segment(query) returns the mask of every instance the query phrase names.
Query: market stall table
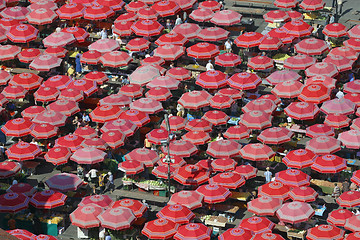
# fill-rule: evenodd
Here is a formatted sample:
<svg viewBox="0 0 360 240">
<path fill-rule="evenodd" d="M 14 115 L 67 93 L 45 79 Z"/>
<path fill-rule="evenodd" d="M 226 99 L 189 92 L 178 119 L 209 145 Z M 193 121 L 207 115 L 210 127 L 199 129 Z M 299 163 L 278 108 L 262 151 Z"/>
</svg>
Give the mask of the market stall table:
<svg viewBox="0 0 360 240">
<path fill-rule="evenodd" d="M 231 192 L 232 194 L 230 198 L 232 199 L 236 199 L 237 200 L 246 202 L 249 198 L 251 195 L 251 193 L 247 192 L 232 192 L 234 191 Z"/>
<path fill-rule="evenodd" d="M 208 217 L 206 216 L 204 221 L 205 225 L 208 225 L 216 227 L 225 227 L 227 222 L 227 218 L 222 216 L 212 216 Z"/>
</svg>

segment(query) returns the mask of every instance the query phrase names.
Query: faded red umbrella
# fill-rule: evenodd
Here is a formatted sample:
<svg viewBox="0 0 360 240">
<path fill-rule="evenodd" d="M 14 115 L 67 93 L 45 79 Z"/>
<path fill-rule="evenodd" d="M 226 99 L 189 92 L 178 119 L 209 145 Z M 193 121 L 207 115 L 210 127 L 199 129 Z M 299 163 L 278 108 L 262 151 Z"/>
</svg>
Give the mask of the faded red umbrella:
<svg viewBox="0 0 360 240">
<path fill-rule="evenodd" d="M 13 45 L 1 45 L 0 48 L 0 60 L 3 61 L 14 59 L 17 54 L 21 52 L 21 47 Z"/>
<path fill-rule="evenodd" d="M 360 80 L 353 80 L 355 81 L 348 82 L 344 84 L 344 92 L 347 93 L 360 93 Z"/>
<path fill-rule="evenodd" d="M 183 191 L 185 190 L 178 192 L 173 194 L 170 199 L 168 203 L 169 205 L 173 205 L 180 204 L 180 205 L 188 207 L 190 209 L 194 209 L 198 208 L 202 206 L 202 203 L 204 196 L 195 191 Z"/>
<path fill-rule="evenodd" d="M 352 208 L 360 205 L 360 192 L 356 191 L 345 191 L 347 192 L 343 192 L 336 200 L 340 207 L 345 207 Z"/>
<path fill-rule="evenodd" d="M 45 47 L 49 47 L 54 46 L 54 47 L 58 46 L 63 47 L 76 41 L 76 40 L 74 37 L 74 35 L 66 32 L 55 32 L 43 39 L 43 43 Z"/>
<path fill-rule="evenodd" d="M 243 125 L 235 125 L 237 126 L 232 126 L 228 128 L 224 134 L 223 134 L 225 138 L 234 140 L 238 140 L 242 139 L 247 138 L 250 136 L 250 131 Z"/>
<path fill-rule="evenodd" d="M 67 116 L 70 116 L 80 111 L 78 104 L 74 101 L 71 101 L 63 99 L 60 99 L 52 103 L 47 106 L 47 110 L 51 110 L 57 112 L 59 112 Z"/>
<path fill-rule="evenodd" d="M 10 161 L 4 161 L 0 163 L 0 178 L 2 179 L 7 178 L 13 176 L 18 173 L 21 169 L 21 165 L 19 163 Z"/>
<path fill-rule="evenodd" d="M 270 114 L 276 109 L 276 105 L 275 104 L 272 100 L 266 99 L 255 99 L 257 100 L 253 100 L 247 103 L 242 109 L 243 112 L 246 113 L 253 111 L 262 111 L 268 114 Z"/>
<path fill-rule="evenodd" d="M 214 16 L 214 12 L 212 10 L 203 8 L 200 8 L 193 10 L 189 16 L 192 20 L 199 22 L 205 22 L 210 21 L 210 19 Z"/>
<path fill-rule="evenodd" d="M 357 52 L 359 53 L 360 51 L 360 39 L 356 38 L 351 38 L 343 42 L 344 46 L 345 46 L 349 48 L 351 48 Z"/>
<path fill-rule="evenodd" d="M 90 35 L 85 29 L 78 27 L 74 26 L 76 27 L 70 27 L 62 29 L 62 32 L 70 33 L 71 34 L 75 37 L 76 41 L 80 42 L 85 42 L 85 41 Z"/>
<path fill-rule="evenodd" d="M 125 5 L 125 8 L 127 12 L 135 13 L 141 9 L 142 8 L 147 7 L 146 3 L 145 3 L 141 1 L 137 1 L 135 2 L 131 2 Z"/>
<path fill-rule="evenodd" d="M 275 226 L 275 224 L 266 218 L 264 217 L 259 217 L 253 216 L 255 217 L 252 217 L 244 219 L 241 220 L 239 225 L 237 226 L 251 231 L 252 233 L 257 234 L 268 232 L 271 232 L 272 230 Z"/>
<path fill-rule="evenodd" d="M 75 130 L 74 133 L 74 134 L 82 137 L 86 139 L 96 137 L 97 135 L 96 131 L 94 130 L 96 129 L 94 129 L 89 126 L 83 126 L 85 127 L 80 127 Z"/>
<path fill-rule="evenodd" d="M 148 57 L 144 58 L 146 59 L 141 60 L 141 65 L 150 65 L 154 66 L 157 65 L 161 65 L 165 64 L 165 60 L 159 56 L 152 56 Z"/>
<path fill-rule="evenodd" d="M 356 130 L 348 130 L 350 131 L 343 132 L 338 135 L 338 140 L 340 140 L 345 147 L 352 149 L 358 149 L 360 146 L 360 131 Z"/>
<path fill-rule="evenodd" d="M 230 10 L 226 9 L 228 10 L 223 10 L 216 12 L 212 18 L 211 18 L 210 22 L 214 23 L 215 25 L 224 26 L 229 26 L 237 24 L 241 22 L 242 15 L 236 11 Z"/>
<path fill-rule="evenodd" d="M 302 54 L 309 55 L 320 55 L 326 51 L 330 50 L 326 42 L 325 41 L 314 38 L 309 38 L 301 41 L 295 45 L 295 48 L 297 52 Z"/>
<path fill-rule="evenodd" d="M 289 196 L 293 201 L 308 202 L 312 202 L 317 200 L 318 194 L 313 188 L 304 186 L 300 186 L 302 187 L 296 187 L 290 190 L 289 195 Z"/>
<path fill-rule="evenodd" d="M 265 51 L 271 51 L 278 50 L 282 45 L 282 43 L 280 39 L 275 37 L 265 36 L 260 43 L 259 48 L 260 50 Z"/>
<path fill-rule="evenodd" d="M 134 101 L 130 104 L 130 108 L 134 110 L 136 110 L 149 114 L 154 114 L 158 112 L 163 110 L 162 103 L 151 98 L 141 98 L 139 99 Z"/>
<path fill-rule="evenodd" d="M 340 114 L 330 114 L 325 117 L 324 125 L 325 124 L 331 127 L 336 128 L 343 128 L 349 126 L 351 119 L 349 119 L 346 115 Z"/>
<path fill-rule="evenodd" d="M 298 150 L 293 150 L 287 153 L 286 155 L 282 160 L 288 167 L 301 169 L 302 168 L 310 167 L 314 162 L 316 157 L 315 153 L 312 152 L 312 151 L 304 149 L 296 149 Z"/>
<path fill-rule="evenodd" d="M 188 70 L 184 68 L 180 67 L 175 67 L 177 68 L 173 68 L 169 69 L 166 73 L 166 76 L 169 76 L 174 78 L 180 81 L 182 81 L 187 80 L 191 78 L 191 72 Z"/>
<path fill-rule="evenodd" d="M 239 165 L 241 166 L 237 166 L 233 172 L 239 174 L 245 178 L 248 179 L 256 177 L 258 168 L 253 167 L 250 165 Z"/>
<path fill-rule="evenodd" d="M 54 87 L 60 90 L 66 89 L 71 82 L 73 81 L 71 77 L 64 75 L 56 75 L 47 79 L 41 86 Z"/>
<path fill-rule="evenodd" d="M 41 106 L 31 106 L 26 108 L 21 112 L 21 116 L 22 116 L 26 119 L 32 119 L 44 111 L 45 111 L 45 108 Z"/>
<path fill-rule="evenodd" d="M 23 49 L 17 56 L 18 60 L 25 63 L 29 63 L 33 60 L 40 55 L 41 55 L 41 51 L 38 49 L 33 48 L 29 48 L 27 49 Z"/>
<path fill-rule="evenodd" d="M 247 204 L 248 211 L 253 213 L 257 215 L 258 216 L 265 216 L 270 215 L 268 216 L 273 216 L 277 210 L 281 207 L 282 203 L 282 200 L 278 198 L 271 198 L 266 196 L 262 196 L 249 201 Z"/>
<path fill-rule="evenodd" d="M 329 154 L 336 152 L 340 150 L 340 141 L 332 137 L 328 136 L 320 136 L 309 140 L 306 144 L 306 149 L 308 149 L 315 153 L 316 154 L 320 155 Z"/>
<path fill-rule="evenodd" d="M 93 147 L 98 149 L 101 150 L 105 151 L 106 150 L 108 146 L 106 142 L 106 141 L 101 138 L 97 137 L 93 137 L 95 138 L 89 138 L 84 140 L 81 145 L 83 146 L 81 147 Z"/>
<path fill-rule="evenodd" d="M 138 148 L 125 155 L 125 159 L 128 160 L 136 160 L 141 162 L 147 167 L 152 167 L 159 159 L 158 155 L 155 151 L 144 148 Z"/>
<path fill-rule="evenodd" d="M 328 56 L 335 55 L 342 56 L 356 61 L 358 57 L 359 54 L 354 50 L 345 46 L 341 47 L 338 47 L 334 48 L 329 52 Z"/>
<path fill-rule="evenodd" d="M 329 239 L 338 240 L 343 239 L 343 238 L 345 231 L 337 227 L 330 225 L 318 225 L 318 226 L 311 228 L 307 230 L 307 239 L 311 240 L 315 240 L 324 239 L 322 240 Z"/>
<path fill-rule="evenodd" d="M 183 94 L 178 101 L 178 103 L 182 105 L 184 108 L 193 109 L 198 109 L 209 105 L 209 100 L 211 97 L 211 95 L 206 91 L 192 91 Z"/>
<path fill-rule="evenodd" d="M 239 150 L 241 147 L 238 143 L 233 140 L 218 140 L 220 141 L 215 141 L 208 144 L 207 153 L 208 154 L 216 158 L 227 158 L 235 156 L 239 154 Z"/>
<path fill-rule="evenodd" d="M 176 172 L 174 176 L 174 180 L 184 185 L 199 185 L 208 181 L 209 177 L 209 172 L 201 167 L 194 165 L 187 165 L 180 167 Z"/>
<path fill-rule="evenodd" d="M 156 88 L 151 88 L 150 90 L 146 92 L 145 96 L 148 98 L 151 98 L 158 101 L 165 101 L 172 97 L 172 95 L 169 89 L 168 88 L 160 87 L 154 87 Z"/>
<path fill-rule="evenodd" d="M 90 7 L 89 5 L 85 10 L 83 15 L 84 19 L 93 20 L 93 21 L 98 20 L 106 19 L 114 15 L 115 14 L 114 10 L 110 7 L 102 5 L 98 4 L 100 3 L 94 2 L 96 3 L 92 3 Z"/>
<path fill-rule="evenodd" d="M 251 160 L 254 161 L 261 161 L 268 160 L 275 155 L 275 154 L 272 149 L 268 146 L 260 143 L 251 143 L 253 144 L 248 144 L 243 147 L 240 151 L 240 155 L 245 159 Z"/>
<path fill-rule="evenodd" d="M 191 121 L 186 122 L 185 130 L 190 131 L 199 131 L 210 132 L 212 129 L 212 124 L 206 120 L 202 119 L 195 119 Z"/>
<path fill-rule="evenodd" d="M 171 166 L 176 169 L 185 165 L 186 165 L 186 163 L 184 159 L 180 157 L 175 156 L 171 156 L 170 159 L 170 166 Z M 161 159 L 156 163 L 160 166 L 168 166 L 168 160 L 166 155 L 165 157 Z"/>
<path fill-rule="evenodd" d="M 225 29 L 218 27 L 209 27 L 201 30 L 198 34 L 197 38 L 204 41 L 210 41 L 215 42 L 227 39 L 230 33 L 230 32 L 225 30 Z"/>
<path fill-rule="evenodd" d="M 58 58 L 62 58 L 65 57 L 68 52 L 67 50 L 62 47 L 61 47 L 55 46 L 57 47 L 47 47 L 49 48 L 45 49 L 44 54 L 52 55 L 58 57 Z"/>
<path fill-rule="evenodd" d="M 315 212 L 311 205 L 307 203 L 295 201 L 292 202 L 283 204 L 281 208 L 277 210 L 276 214 L 280 221 L 289 223 L 293 224 L 308 221 L 315 213 Z"/>
<path fill-rule="evenodd" d="M 80 148 L 76 150 L 70 158 L 70 159 L 78 164 L 95 164 L 104 161 L 106 154 L 105 152 L 98 149 L 94 147 L 83 147 L 85 148 Z"/>
<path fill-rule="evenodd" d="M 294 36 L 288 35 L 286 30 L 284 28 L 280 27 L 281 28 L 275 28 L 269 31 L 266 35 L 267 36 L 278 38 L 280 39 L 283 44 L 287 44 L 292 43 L 295 38 Z M 288 13 L 291 12 L 290 10 Z M 301 13 L 300 15 L 302 16 Z"/>
<path fill-rule="evenodd" d="M 135 21 L 139 18 L 138 17 L 135 13 L 131 12 L 127 12 L 122 14 L 121 14 L 115 19 L 114 23 L 116 23 L 120 21 Z"/>
<path fill-rule="evenodd" d="M 221 54 L 215 57 L 215 64 L 220 65 L 218 66 L 229 67 L 233 67 L 240 64 L 241 62 L 241 58 L 237 55 L 233 53 L 223 53 L 225 54 Z"/>
<path fill-rule="evenodd" d="M 291 141 L 292 135 L 293 137 L 293 132 L 292 132 L 286 128 L 282 127 L 271 127 L 273 128 L 269 128 L 261 132 L 257 137 L 258 140 L 265 144 L 272 144 L 276 145 L 281 144 L 286 142 Z"/>
<path fill-rule="evenodd" d="M 290 187 L 280 182 L 276 181 L 271 181 L 273 182 L 270 182 L 260 186 L 258 190 L 259 197 L 260 196 L 265 196 L 273 198 L 279 198 L 283 200 L 284 201 L 289 198 L 289 195 Z"/>
<path fill-rule="evenodd" d="M 133 100 L 129 97 L 121 94 L 112 94 L 108 96 L 104 98 L 103 98 L 99 101 L 100 105 L 111 105 L 128 106 L 132 101 Z"/>
<path fill-rule="evenodd" d="M 311 35 L 312 31 L 313 31 L 313 27 L 301 20 L 294 20 L 284 24 L 283 28 L 289 33 L 287 34 L 297 37 L 302 37 Z"/>
<path fill-rule="evenodd" d="M 298 70 L 305 70 L 316 62 L 315 58 L 305 55 L 299 54 L 294 56 L 293 56 L 286 59 L 284 63 L 284 67 L 289 69 Z"/>
<path fill-rule="evenodd" d="M 235 88 L 241 90 L 247 90 L 256 89 L 259 84 L 261 84 L 262 80 L 259 76 L 254 73 L 240 72 L 242 73 L 237 73 L 233 75 L 227 80 L 230 87 Z"/>
<path fill-rule="evenodd" d="M 320 136 L 333 136 L 335 135 L 334 130 L 333 128 L 325 124 L 316 124 L 311 126 L 306 129 L 306 135 L 312 138 Z"/>
<path fill-rule="evenodd" d="M 262 111 L 254 110 L 255 111 L 250 111 L 240 116 L 240 120 L 243 125 L 250 129 L 255 129 L 260 130 L 271 126 L 272 125 L 271 120 L 272 119 L 271 115 Z"/>
<path fill-rule="evenodd" d="M 208 0 L 204 1 L 199 4 L 199 8 L 203 8 L 213 10 L 211 11 L 216 12 L 220 10 L 222 5 L 218 2 L 213 0 Z"/>
<path fill-rule="evenodd" d="M 349 115 L 354 113 L 355 111 L 355 107 L 356 107 L 354 103 L 347 99 L 343 98 L 339 99 L 338 98 L 324 102 L 320 109 L 323 112 L 328 115 L 329 114 L 338 114 Z"/>
<path fill-rule="evenodd" d="M 133 58 L 129 56 L 130 55 L 122 51 L 114 51 L 106 53 L 100 57 L 100 62 L 105 66 L 112 67 L 114 68 L 126 66 L 132 61 L 133 61 Z"/>
<path fill-rule="evenodd" d="M 181 139 L 186 141 L 190 142 L 195 145 L 202 145 L 210 141 L 211 139 L 208 133 L 201 131 L 200 132 L 194 131 L 189 131 L 189 132 L 184 135 L 183 135 Z"/>
<path fill-rule="evenodd" d="M 95 50 L 103 54 L 104 53 L 114 51 L 119 49 L 120 47 L 117 41 L 113 39 L 100 39 L 90 44 L 88 47 L 89 50 Z"/>
<path fill-rule="evenodd" d="M 325 2 L 322 0 L 304 0 L 298 5 L 305 10 L 310 11 L 314 11 L 323 9 L 325 5 Z"/>
<path fill-rule="evenodd" d="M 335 155 L 329 155 L 331 154 L 327 155 L 320 156 L 316 158 L 314 164 L 310 167 L 314 170 L 321 173 L 335 173 L 340 172 L 345 169 L 346 169 L 346 163 L 345 159 L 342 158 Z"/>
<path fill-rule="evenodd" d="M 61 126 L 65 125 L 65 122 L 67 118 L 64 114 L 57 112 L 49 110 L 45 110 L 33 117 L 33 122 L 36 123 L 47 123 L 56 126 Z"/>
<path fill-rule="evenodd" d="M 196 191 L 204 196 L 204 198 L 203 200 L 205 203 L 212 204 L 223 202 L 231 196 L 231 192 L 226 188 L 218 185 L 208 184 L 209 185 L 205 185 L 199 186 L 196 190 Z"/>
<path fill-rule="evenodd" d="M 354 103 L 355 103 L 356 107 L 359 107 L 360 105 L 360 94 L 356 93 L 351 93 L 353 94 L 348 93 L 350 94 L 346 94 L 344 97 L 344 98 L 349 100 Z"/>
<path fill-rule="evenodd" d="M 67 3 L 59 8 L 56 12 L 58 15 L 60 19 L 72 20 L 74 19 L 81 18 L 85 9 L 86 8 L 82 5 L 84 4 L 71 3 Z"/>
<path fill-rule="evenodd" d="M 175 1 L 179 6 L 182 10 L 188 10 L 192 8 L 195 3 L 197 3 L 197 0 L 175 0 Z"/>
<path fill-rule="evenodd" d="M 126 111 L 121 113 L 120 115 L 120 119 L 125 119 L 130 120 L 139 127 L 141 127 L 145 125 L 150 122 L 150 119 L 148 114 L 137 110 L 131 109 L 130 110 L 126 110 Z"/>
<path fill-rule="evenodd" d="M 60 59 L 54 56 L 46 54 L 44 54 L 37 57 L 30 63 L 29 67 L 35 70 L 40 71 L 50 71 L 50 69 L 58 67 L 61 65 L 62 59 Z"/>
<path fill-rule="evenodd" d="M 132 224 L 136 219 L 136 218 L 130 209 L 121 207 L 116 207 L 118 208 L 110 208 L 106 210 L 101 214 L 98 217 L 101 223 L 101 226 L 114 230 L 121 230 L 130 228 Z"/>
<path fill-rule="evenodd" d="M 356 215 L 354 216 L 353 216 L 346 220 L 345 227 L 344 225 L 345 229 L 355 232 L 360 232 L 360 225 L 359 227 L 360 216 Z"/>
<path fill-rule="evenodd" d="M 64 99 L 66 100 L 78 102 L 84 99 L 84 96 L 83 91 L 77 89 L 73 89 L 69 88 L 61 91 L 59 97 L 58 95 L 58 99 Z"/>
<path fill-rule="evenodd" d="M 41 153 L 41 149 L 37 145 L 21 141 L 16 144 L 13 145 L 5 151 L 6 154 L 9 159 L 20 161 L 30 160 L 33 159 Z"/>
<path fill-rule="evenodd" d="M 129 21 L 119 21 L 115 23 L 114 22 L 113 32 L 118 35 L 122 37 L 129 36 L 133 33 L 132 32 L 131 28 L 134 23 L 135 22 Z"/>
<path fill-rule="evenodd" d="M 197 35 L 201 30 L 201 29 L 197 24 L 191 23 L 185 23 L 178 25 L 174 27 L 173 31 L 177 33 L 179 33 L 185 36 L 189 40 L 197 37 Z"/>
<path fill-rule="evenodd" d="M 315 84 L 322 84 L 328 87 L 329 88 L 334 89 L 336 84 L 336 79 L 327 76 L 321 75 L 317 75 L 306 79 L 306 85 Z"/>
<path fill-rule="evenodd" d="M 26 15 L 28 15 L 30 11 L 29 9 L 25 7 L 15 6 L 13 7 L 8 7 L 1 11 L 0 15 L 4 18 L 8 18 L 15 19 L 21 21 L 25 21 L 26 17 Z"/>
<path fill-rule="evenodd" d="M 45 160 L 48 162 L 52 163 L 54 165 L 61 165 L 67 163 L 70 158 L 70 157 L 72 154 L 71 150 L 69 148 L 65 147 L 52 147 L 44 156 Z M 57 190 L 59 190 L 58 188 Z"/>
<path fill-rule="evenodd" d="M 299 0 L 275 0 L 274 3 L 274 5 L 280 8 L 295 8 L 299 2 L 297 1 Z"/>
<path fill-rule="evenodd" d="M 98 227 L 100 226 L 100 221 L 97 217 L 105 210 L 102 208 L 94 205 L 92 206 L 89 205 L 85 206 L 80 206 L 75 209 L 69 216 L 72 224 L 75 226 L 83 228 L 87 228 Z"/>
<path fill-rule="evenodd" d="M 124 1 L 107 0 L 98 0 L 97 2 L 101 5 L 109 7 L 113 10 L 115 11 L 119 11 L 120 10 L 124 7 L 125 3 Z"/>
<path fill-rule="evenodd" d="M 216 110 L 212 110 L 205 113 L 202 117 L 202 119 L 204 119 L 209 122 L 216 126 L 226 124 L 227 122 L 230 118 L 231 117 L 227 116 L 225 112 Z"/>
<path fill-rule="evenodd" d="M 182 140 L 177 140 L 170 142 L 170 143 L 169 147 L 171 155 L 174 155 L 180 157 L 188 157 L 192 155 L 198 151 L 198 150 L 195 145 L 190 142 Z"/>
<path fill-rule="evenodd" d="M 254 57 L 249 60 L 247 66 L 255 70 L 264 70 L 269 69 L 274 67 L 274 63 L 273 59 L 270 58 L 266 56 L 256 56 L 258 57 Z"/>
<path fill-rule="evenodd" d="M 48 8 L 36 8 L 38 9 L 33 9 L 26 17 L 26 19 L 30 24 L 41 25 L 49 24 L 53 22 L 58 16 L 54 11 Z"/>
<path fill-rule="evenodd" d="M 275 86 L 271 92 L 275 95 L 280 98 L 296 98 L 301 93 L 303 86 L 304 85 L 300 82 L 291 80 L 290 81 L 286 81 L 278 84 Z"/>
<path fill-rule="evenodd" d="M 63 193 L 51 190 L 43 190 L 43 191 L 35 193 L 30 200 L 30 204 L 39 209 L 50 209 L 58 207 L 64 205 L 67 198 L 67 196 Z"/>
<path fill-rule="evenodd" d="M 240 175 L 240 174 L 232 172 L 226 172 L 224 173 L 220 173 L 209 179 L 209 183 L 214 185 L 218 185 L 227 188 L 232 189 L 236 189 L 240 187 L 245 184 L 245 178 Z"/>
<path fill-rule="evenodd" d="M 323 61 L 323 62 L 333 64 L 335 65 L 339 72 L 342 72 L 347 71 L 352 69 L 354 62 L 354 61 L 348 58 L 342 56 L 334 55 L 328 55 Z"/>
<path fill-rule="evenodd" d="M 265 240 L 270 238 L 274 240 L 285 240 L 280 234 L 268 233 L 262 233 L 260 234 L 256 234 L 253 238 L 252 240 Z"/>
<path fill-rule="evenodd" d="M 284 70 L 280 70 L 282 71 L 276 71 L 270 74 L 266 79 L 270 84 L 275 85 L 282 83 L 286 81 L 300 81 L 302 78 L 299 74 L 294 71 Z"/>
<path fill-rule="evenodd" d="M 150 7 L 144 7 L 140 9 L 139 10 L 137 13 L 138 18 L 141 20 L 157 20 L 159 16 L 159 13 L 154 9 Z"/>
<path fill-rule="evenodd" d="M 184 53 L 184 47 L 177 45 L 170 44 L 166 44 L 158 47 L 154 50 L 154 56 L 158 56 L 167 61 L 173 61 L 177 59 L 183 55 Z"/>
</svg>

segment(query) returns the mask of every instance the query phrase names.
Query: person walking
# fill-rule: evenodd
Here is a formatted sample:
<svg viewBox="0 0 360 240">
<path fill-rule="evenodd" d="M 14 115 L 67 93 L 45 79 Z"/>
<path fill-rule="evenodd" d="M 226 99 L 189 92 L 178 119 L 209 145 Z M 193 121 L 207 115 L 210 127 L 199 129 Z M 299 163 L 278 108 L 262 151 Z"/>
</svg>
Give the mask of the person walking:
<svg viewBox="0 0 360 240">
<path fill-rule="evenodd" d="M 227 40 L 224 45 L 225 45 L 226 52 L 228 53 L 232 52 L 232 43 L 230 39 L 227 39 Z"/>
<path fill-rule="evenodd" d="M 336 199 L 341 195 L 341 191 L 339 186 L 338 186 L 336 182 L 334 185 L 335 186 L 333 190 L 332 197 L 334 197 Z"/>
<path fill-rule="evenodd" d="M 95 184 L 96 185 L 97 183 L 98 178 L 97 180 L 97 178 L 98 170 L 93 168 L 94 169 L 92 169 L 88 172 L 91 183 Z"/>
<path fill-rule="evenodd" d="M 109 190 L 111 194 L 113 192 L 115 188 L 114 181 L 114 177 L 111 172 L 108 172 L 107 177 L 106 189 L 105 192 Z"/>
<path fill-rule="evenodd" d="M 105 189 L 105 179 L 106 175 L 104 174 L 100 174 L 99 177 L 98 182 L 100 189 L 100 190 L 99 194 L 103 194 Z"/>
<path fill-rule="evenodd" d="M 343 183 L 342 184 L 342 192 L 346 192 L 350 190 L 350 184 L 348 180 L 349 179 L 345 179 Z"/>
<path fill-rule="evenodd" d="M 344 0 L 335 0 L 337 1 L 336 10 L 336 15 L 340 15 L 340 17 L 342 13 L 343 1 Z"/>
<path fill-rule="evenodd" d="M 271 181 L 272 177 L 272 172 L 271 172 L 269 167 L 267 167 L 265 172 L 264 173 L 265 179 L 267 184 L 268 183 Z"/>
</svg>

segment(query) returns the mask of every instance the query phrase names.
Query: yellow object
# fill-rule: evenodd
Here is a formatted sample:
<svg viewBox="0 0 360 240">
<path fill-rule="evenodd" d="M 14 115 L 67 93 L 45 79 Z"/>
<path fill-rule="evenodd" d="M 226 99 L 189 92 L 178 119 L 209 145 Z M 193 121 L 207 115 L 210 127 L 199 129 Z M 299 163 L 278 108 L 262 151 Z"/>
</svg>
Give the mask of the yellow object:
<svg viewBox="0 0 360 240">
<path fill-rule="evenodd" d="M 305 13 L 303 14 L 305 19 L 313 20 L 318 18 L 318 16 L 319 16 L 317 12 L 308 12 L 310 13 Z"/>
<path fill-rule="evenodd" d="M 80 51 L 70 51 L 69 56 L 71 58 L 75 58 L 76 56 L 79 52 Z"/>
<path fill-rule="evenodd" d="M 284 61 L 291 56 L 288 55 L 283 53 L 280 53 L 276 54 L 273 58 L 273 60 L 278 61 Z"/>
<path fill-rule="evenodd" d="M 272 28 L 279 28 L 280 27 L 280 23 L 269 23 L 267 26 L 267 27 Z"/>
</svg>

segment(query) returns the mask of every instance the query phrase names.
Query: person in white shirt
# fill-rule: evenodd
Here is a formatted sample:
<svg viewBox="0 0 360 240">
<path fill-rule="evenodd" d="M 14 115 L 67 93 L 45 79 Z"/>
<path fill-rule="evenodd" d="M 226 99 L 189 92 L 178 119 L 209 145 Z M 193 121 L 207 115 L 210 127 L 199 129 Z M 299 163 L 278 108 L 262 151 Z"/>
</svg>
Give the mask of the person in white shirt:
<svg viewBox="0 0 360 240">
<path fill-rule="evenodd" d="M 175 26 L 179 25 L 183 23 L 182 20 L 178 14 L 175 22 Z"/>
<path fill-rule="evenodd" d="M 88 173 L 92 183 L 97 185 L 98 181 L 97 180 L 97 176 L 98 170 L 96 169 L 91 169 Z"/>
<path fill-rule="evenodd" d="M 107 31 L 104 27 L 100 33 L 101 39 L 106 39 L 108 37 L 107 32 Z"/>
<path fill-rule="evenodd" d="M 225 45 L 226 52 L 228 53 L 232 52 L 232 43 L 229 38 L 228 40 L 227 38 L 227 40 L 224 45 Z"/>
<path fill-rule="evenodd" d="M 210 59 L 206 65 L 206 69 L 207 71 L 214 70 L 214 67 L 212 63 L 211 64 L 211 60 Z"/>
</svg>

